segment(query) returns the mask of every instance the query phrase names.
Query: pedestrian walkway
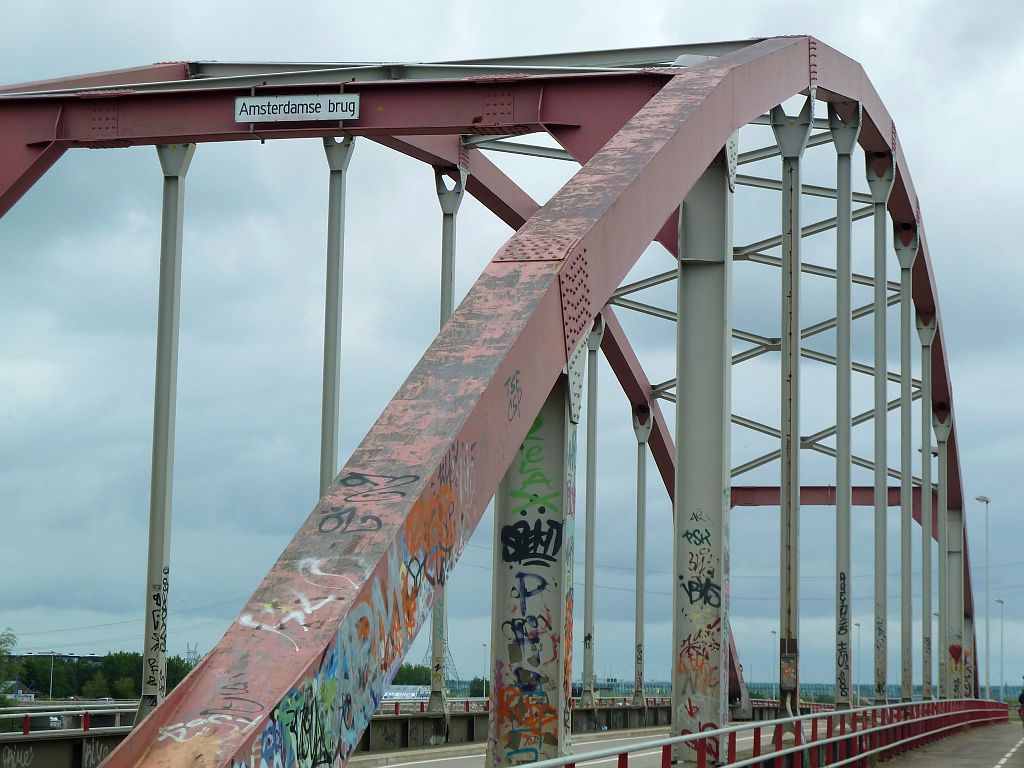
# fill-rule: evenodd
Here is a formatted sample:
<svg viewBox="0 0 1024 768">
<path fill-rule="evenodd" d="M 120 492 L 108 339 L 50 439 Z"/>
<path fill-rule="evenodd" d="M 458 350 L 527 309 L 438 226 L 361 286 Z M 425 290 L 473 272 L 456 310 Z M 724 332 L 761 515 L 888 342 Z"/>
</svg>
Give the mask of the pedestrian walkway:
<svg viewBox="0 0 1024 768">
<path fill-rule="evenodd" d="M 1024 731 L 1019 720 L 1012 718 L 1010 722 L 984 726 L 953 736 L 907 754 L 886 764 L 895 767 L 954 766 L 968 768 L 1024 768 Z"/>
</svg>

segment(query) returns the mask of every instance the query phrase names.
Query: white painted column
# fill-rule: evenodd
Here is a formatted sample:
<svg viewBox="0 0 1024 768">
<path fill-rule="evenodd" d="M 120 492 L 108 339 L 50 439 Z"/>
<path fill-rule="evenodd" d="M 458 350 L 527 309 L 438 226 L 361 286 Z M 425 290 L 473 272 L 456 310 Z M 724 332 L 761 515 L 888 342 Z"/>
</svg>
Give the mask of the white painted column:
<svg viewBox="0 0 1024 768">
<path fill-rule="evenodd" d="M 895 178 L 892 154 L 871 152 L 866 154 L 866 175 L 874 206 L 874 419 L 874 597 L 874 698 L 876 703 L 883 704 L 887 702 L 887 657 L 888 643 L 887 620 L 887 510 L 888 483 L 887 472 L 887 353 L 886 319 L 888 293 L 887 289 L 886 268 L 888 218 L 887 203 Z"/>
<path fill-rule="evenodd" d="M 900 328 L 899 332 L 901 360 L 900 389 L 900 435 L 901 565 L 900 569 L 901 593 L 901 701 L 911 701 L 913 697 L 912 576 L 913 491 L 912 484 L 912 378 L 911 357 L 913 308 L 911 271 L 918 252 L 918 239 L 915 226 L 897 226 L 895 231 L 894 246 L 900 269 Z"/>
<path fill-rule="evenodd" d="M 595 614 L 597 503 L 596 480 L 598 401 L 598 354 L 604 331 L 604 321 L 599 315 L 587 339 L 587 414 L 585 483 L 586 487 L 586 524 L 584 562 L 584 650 L 581 701 L 580 708 L 592 708 L 596 706 L 595 674 Z"/>
<path fill-rule="evenodd" d="M 446 185 L 444 169 L 435 168 L 435 182 L 437 195 L 442 212 L 442 255 L 440 289 L 440 328 L 444 327 L 453 312 L 454 306 L 454 267 L 456 236 L 456 216 L 465 193 L 466 171 L 462 168 L 458 169 L 458 179 L 451 188 Z M 432 614 L 431 635 L 431 689 L 427 711 L 448 713 L 445 690 L 446 676 L 447 634 L 446 592 L 444 585 L 438 585 Z"/>
<path fill-rule="evenodd" d="M 836 301 L 837 333 L 836 372 L 836 560 L 835 699 L 837 708 L 849 708 L 851 704 L 851 602 L 852 596 L 851 557 L 852 449 L 851 445 L 852 417 L 851 393 L 852 379 L 851 329 L 852 323 L 851 289 L 852 285 L 851 246 L 852 220 L 852 155 L 861 129 L 861 108 L 859 104 L 852 107 L 852 113 L 846 121 L 842 120 L 836 108 L 829 104 L 830 129 L 837 155 L 837 248 Z"/>
<path fill-rule="evenodd" d="M 653 417 L 649 405 L 645 404 L 633 409 L 633 426 L 637 441 L 636 525 L 637 532 L 635 578 L 635 636 L 633 705 L 646 708 L 646 701 L 644 677 L 644 633 L 646 518 L 646 462 L 648 447 L 648 441 L 653 425 Z"/>
<path fill-rule="evenodd" d="M 326 494 L 337 474 L 338 424 L 340 401 L 340 370 L 346 186 L 346 177 L 354 143 L 352 136 L 339 141 L 327 136 L 323 141 L 329 169 L 328 228 L 327 239 L 325 321 L 319 492 L 321 497 Z"/>
<path fill-rule="evenodd" d="M 950 638 L 949 583 L 949 520 L 948 497 L 948 438 L 952 423 L 952 414 L 947 411 L 941 420 L 938 412 L 933 407 L 932 422 L 938 448 L 938 494 L 937 504 L 938 510 L 937 519 L 939 530 L 938 559 L 938 625 L 939 697 L 947 699 L 952 697 L 952 668 L 949 651 Z"/>
<path fill-rule="evenodd" d="M 489 748 L 485 762 L 489 768 L 519 765 L 571 753 L 573 556 L 574 552 L 576 431 L 580 410 L 577 382 L 582 382 L 582 355 L 576 353 L 569 368 L 571 375 L 560 376 L 501 482 L 495 501 L 494 564 Z"/>
<path fill-rule="evenodd" d="M 814 89 L 812 88 L 800 115 L 794 118 L 787 116 L 781 106 L 771 111 L 772 126 L 782 159 L 782 224 L 781 267 L 782 277 L 781 316 L 780 535 L 780 625 L 779 651 L 780 708 L 788 715 L 799 713 L 799 602 L 800 421 L 800 384 L 801 330 L 799 319 L 799 293 L 801 270 L 800 247 L 801 238 L 800 201 L 801 194 L 800 163 L 813 122 Z"/>
<path fill-rule="evenodd" d="M 931 397 L 932 379 L 931 347 L 935 332 L 935 318 L 931 317 L 927 319 L 918 314 L 917 325 L 921 348 L 921 380 L 922 392 L 920 449 L 922 454 L 921 475 L 921 527 L 922 607 L 922 699 L 927 700 L 932 699 L 933 663 L 932 620 L 932 554 L 934 490 L 931 477 L 932 459 L 932 401 Z"/>
<path fill-rule="evenodd" d="M 143 687 L 136 717 L 137 723 L 156 707 L 166 694 L 166 651 L 174 450 L 184 202 L 184 183 L 196 144 L 157 145 L 157 151 L 163 174 L 163 191 L 157 334 L 157 340 L 147 573 L 145 596 L 145 631 L 143 645 Z"/>
<path fill-rule="evenodd" d="M 677 735 L 725 726 L 728 719 L 728 663 L 729 609 L 728 554 L 730 501 L 732 204 L 735 175 L 735 140 L 731 142 L 694 185 L 680 209 L 677 338 L 676 462 L 674 524 L 675 539 L 674 562 L 677 578 L 673 601 L 673 641 L 672 734 Z M 676 747 L 676 760 L 692 764 L 696 759 L 695 744 Z M 712 750 L 712 765 L 717 754 L 717 744 Z"/>
</svg>

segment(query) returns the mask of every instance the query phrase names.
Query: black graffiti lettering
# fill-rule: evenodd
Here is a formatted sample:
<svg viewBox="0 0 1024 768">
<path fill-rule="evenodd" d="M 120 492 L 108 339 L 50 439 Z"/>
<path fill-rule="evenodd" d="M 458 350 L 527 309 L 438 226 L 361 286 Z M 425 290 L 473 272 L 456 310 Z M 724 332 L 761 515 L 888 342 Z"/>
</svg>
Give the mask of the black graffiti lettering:
<svg viewBox="0 0 1024 768">
<path fill-rule="evenodd" d="M 554 563 L 562 547 L 563 524 L 559 521 L 550 519 L 537 519 L 532 527 L 527 521 L 521 520 L 511 525 L 504 526 L 501 531 L 502 557 L 504 562 L 534 565 L 547 565 Z"/>
<path fill-rule="evenodd" d="M 679 576 L 680 587 L 685 591 L 690 604 L 700 603 L 712 607 L 721 607 L 721 587 L 709 578 L 701 579 L 696 579 Z"/>
<path fill-rule="evenodd" d="M 383 527 L 380 518 L 372 514 L 365 514 L 361 516 L 359 522 L 363 527 L 351 527 L 358 510 L 354 507 L 339 508 L 335 507 L 322 513 L 318 529 L 322 533 L 337 533 L 370 532 L 379 530 Z"/>
<path fill-rule="evenodd" d="M 399 490 L 419 480 L 419 476 L 413 475 L 391 476 L 350 472 L 335 480 L 335 487 L 350 489 L 354 492 L 345 494 L 344 499 L 353 502 L 382 500 L 405 497 L 406 490 Z"/>
<path fill-rule="evenodd" d="M 523 394 L 523 390 L 520 383 L 520 371 L 518 368 L 514 373 L 505 380 L 505 386 L 508 397 L 508 409 L 507 420 L 510 422 L 520 414 L 520 406 Z"/>
</svg>

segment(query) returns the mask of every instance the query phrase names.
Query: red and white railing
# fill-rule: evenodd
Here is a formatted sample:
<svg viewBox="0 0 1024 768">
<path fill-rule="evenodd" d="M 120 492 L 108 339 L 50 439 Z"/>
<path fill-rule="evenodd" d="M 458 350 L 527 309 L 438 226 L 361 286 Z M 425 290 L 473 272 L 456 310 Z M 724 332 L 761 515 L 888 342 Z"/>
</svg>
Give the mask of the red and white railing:
<svg viewBox="0 0 1024 768">
<path fill-rule="evenodd" d="M 572 768 L 599 759 L 617 757 L 617 768 L 628 768 L 630 755 L 660 751 L 662 768 L 671 767 L 673 749 L 681 746 L 694 752 L 690 757 L 699 768 L 706 768 L 711 758 L 724 768 L 740 768 L 757 765 L 781 768 L 787 756 L 800 756 L 800 762 L 791 762 L 817 768 L 833 766 L 868 766 L 870 758 L 883 758 L 911 750 L 971 727 L 1008 720 L 1008 707 L 1002 702 L 964 699 L 927 702 L 902 703 L 822 713 L 752 723 L 744 723 L 694 734 L 656 739 L 632 744 L 627 749 L 620 746 L 531 763 L 531 768 Z M 737 739 L 741 732 L 753 732 L 751 755 L 737 755 Z M 763 742 L 770 733 L 769 744 Z"/>
</svg>

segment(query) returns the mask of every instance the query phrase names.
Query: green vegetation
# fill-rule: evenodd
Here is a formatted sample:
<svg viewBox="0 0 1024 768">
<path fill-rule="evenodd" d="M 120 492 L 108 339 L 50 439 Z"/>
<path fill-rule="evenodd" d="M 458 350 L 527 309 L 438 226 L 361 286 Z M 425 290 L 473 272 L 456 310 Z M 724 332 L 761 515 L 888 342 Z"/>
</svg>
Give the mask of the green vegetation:
<svg viewBox="0 0 1024 768">
<path fill-rule="evenodd" d="M 398 671 L 392 681 L 393 685 L 429 685 L 431 674 L 429 666 L 420 664 L 403 664 Z"/>
<path fill-rule="evenodd" d="M 9 681 L 15 680 L 18 676 L 19 666 L 16 659 L 11 658 L 11 653 L 17 643 L 17 639 L 11 628 L 6 628 L 0 635 L 0 688 Z M 0 707 L 10 706 L 12 702 L 0 692 Z"/>
<path fill-rule="evenodd" d="M 68 659 L 57 655 L 52 658 L 52 690 L 54 699 L 65 699 L 72 697 L 91 699 L 110 697 L 117 699 L 134 699 L 140 697 L 143 669 L 143 659 L 141 653 L 120 651 L 110 653 L 103 657 Z M 51 657 L 47 655 L 27 655 L 15 660 L 20 668 L 16 676 L 26 685 L 46 698 L 50 691 Z M 169 692 L 188 674 L 193 665 L 180 656 L 170 656 L 167 660 L 167 686 Z M 2 652 L 0 652 L 0 671 L 2 668 Z"/>
</svg>

